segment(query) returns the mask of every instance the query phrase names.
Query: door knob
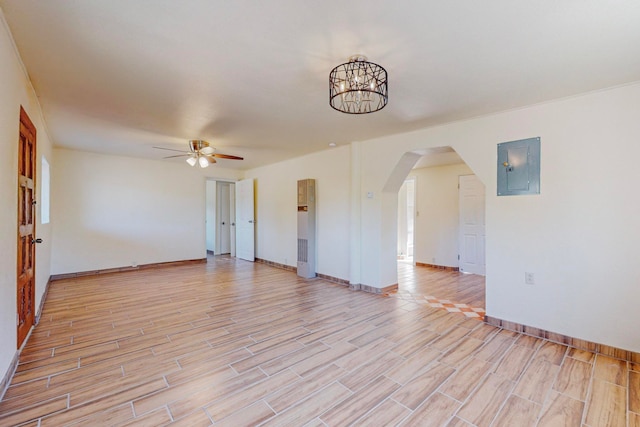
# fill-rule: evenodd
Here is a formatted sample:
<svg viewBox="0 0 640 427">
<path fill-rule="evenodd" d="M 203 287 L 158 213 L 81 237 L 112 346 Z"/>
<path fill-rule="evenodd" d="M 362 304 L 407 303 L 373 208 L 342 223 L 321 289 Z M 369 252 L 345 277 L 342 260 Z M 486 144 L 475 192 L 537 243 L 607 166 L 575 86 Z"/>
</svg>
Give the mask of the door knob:
<svg viewBox="0 0 640 427">
<path fill-rule="evenodd" d="M 43 241 L 43 239 L 41 238 L 35 238 L 37 239 L 33 239 L 32 242 L 33 243 L 42 243 Z"/>
</svg>

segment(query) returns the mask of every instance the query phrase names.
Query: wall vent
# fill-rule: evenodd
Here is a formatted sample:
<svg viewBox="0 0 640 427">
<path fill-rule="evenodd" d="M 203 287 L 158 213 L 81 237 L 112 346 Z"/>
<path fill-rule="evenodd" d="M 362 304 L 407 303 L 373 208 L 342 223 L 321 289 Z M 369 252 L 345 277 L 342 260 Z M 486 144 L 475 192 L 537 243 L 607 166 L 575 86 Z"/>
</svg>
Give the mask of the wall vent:
<svg viewBox="0 0 640 427">
<path fill-rule="evenodd" d="M 298 241 L 298 250 L 297 261 L 305 263 L 308 262 L 308 240 L 299 238 Z"/>
</svg>

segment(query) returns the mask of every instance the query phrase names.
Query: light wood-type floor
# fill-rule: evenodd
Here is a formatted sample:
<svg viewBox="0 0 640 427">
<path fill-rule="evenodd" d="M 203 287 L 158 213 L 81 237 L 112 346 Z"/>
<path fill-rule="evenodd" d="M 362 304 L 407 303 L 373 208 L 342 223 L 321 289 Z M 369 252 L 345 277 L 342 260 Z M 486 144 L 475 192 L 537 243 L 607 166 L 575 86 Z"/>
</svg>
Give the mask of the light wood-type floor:
<svg viewBox="0 0 640 427">
<path fill-rule="evenodd" d="M 408 262 L 398 261 L 398 276 L 399 292 L 405 292 L 417 296 L 433 296 L 439 299 L 444 299 L 478 308 L 485 308 L 485 276 L 448 271 L 424 266 L 414 266 Z"/>
<path fill-rule="evenodd" d="M 370 426 L 404 425 L 423 426 L 601 426 L 640 427 L 640 366 L 498 329 L 459 315 L 396 298 L 358 292 L 321 280 L 302 281 L 289 271 L 217 256 L 207 264 L 171 267 L 58 281 L 53 283 L 40 321 L 23 352 L 18 370 L 0 405 L 0 425 L 57 426 L 141 425 L 220 426 L 342 426 L 347 425 Z"/>
</svg>

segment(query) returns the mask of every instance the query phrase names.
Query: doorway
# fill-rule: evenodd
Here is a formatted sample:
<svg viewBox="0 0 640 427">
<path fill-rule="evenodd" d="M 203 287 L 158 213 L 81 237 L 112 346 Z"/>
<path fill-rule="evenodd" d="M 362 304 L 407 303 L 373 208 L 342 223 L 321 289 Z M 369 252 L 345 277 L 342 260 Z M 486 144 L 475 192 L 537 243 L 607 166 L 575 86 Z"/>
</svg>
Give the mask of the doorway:
<svg viewBox="0 0 640 427">
<path fill-rule="evenodd" d="M 398 194 L 398 245 L 397 252 L 398 260 L 406 263 L 413 264 L 414 235 L 415 213 L 415 177 L 409 177 L 404 182 Z"/>
<path fill-rule="evenodd" d="M 216 232 L 217 238 L 216 244 L 217 248 L 216 254 L 229 254 L 235 257 L 235 250 L 232 251 L 232 247 L 235 248 L 235 185 L 231 183 L 218 181 L 217 184 L 216 210 L 217 214 Z"/>
<path fill-rule="evenodd" d="M 442 304 L 438 301 L 456 304 L 464 304 L 477 309 L 485 309 L 484 250 L 477 245 L 484 244 L 484 231 L 475 230 L 477 238 L 473 247 L 475 252 L 471 252 L 471 237 L 461 231 L 461 224 L 484 223 L 484 186 L 475 176 L 473 172 L 452 148 L 444 147 L 431 154 L 424 155 L 409 173 L 398 193 L 398 248 L 405 248 L 405 240 L 413 236 L 414 244 L 411 250 L 413 264 L 405 262 L 398 256 L 398 274 L 399 294 L 427 301 L 433 300 L 435 304 Z M 476 190 L 482 187 L 482 205 L 475 192 L 473 198 L 461 199 L 461 190 L 459 184 L 463 176 L 473 177 Z M 410 204 L 405 193 L 410 186 L 409 181 L 413 182 L 414 190 L 413 208 L 415 212 L 413 228 L 413 233 L 409 233 L 407 210 Z M 483 271 L 475 270 L 466 272 L 469 265 L 465 264 L 461 271 L 462 261 L 473 255 L 476 264 L 482 263 Z M 469 205 L 476 209 L 469 213 L 463 213 L 459 208 Z M 466 236 L 467 252 L 461 253 L 462 244 L 466 241 L 460 236 Z M 407 221 L 406 232 L 400 223 Z M 408 246 L 406 254 L 410 254 Z"/>
<path fill-rule="evenodd" d="M 206 180 L 206 195 L 205 199 L 206 207 L 206 245 L 207 253 L 213 255 L 218 255 L 227 254 L 235 257 L 236 247 L 235 204 L 235 183 L 223 181 Z"/>
<path fill-rule="evenodd" d="M 35 235 L 36 175 L 36 131 L 35 127 L 22 107 L 20 113 L 18 171 L 18 214 L 17 271 L 17 348 L 20 348 L 34 324 L 35 312 L 35 245 L 37 241 Z"/>
</svg>

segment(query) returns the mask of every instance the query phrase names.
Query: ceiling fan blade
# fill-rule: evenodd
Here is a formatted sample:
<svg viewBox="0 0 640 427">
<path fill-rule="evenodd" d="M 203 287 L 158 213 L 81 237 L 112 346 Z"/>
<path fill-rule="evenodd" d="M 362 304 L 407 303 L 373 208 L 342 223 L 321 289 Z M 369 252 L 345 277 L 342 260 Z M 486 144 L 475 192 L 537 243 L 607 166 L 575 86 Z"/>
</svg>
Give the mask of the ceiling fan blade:
<svg viewBox="0 0 640 427">
<path fill-rule="evenodd" d="M 152 148 L 158 149 L 170 151 L 172 151 L 184 153 L 189 153 L 183 150 L 180 150 L 172 149 L 161 147 L 155 147 L 155 146 Z"/>
<path fill-rule="evenodd" d="M 244 160 L 243 157 L 236 156 L 223 154 L 216 153 L 211 155 L 214 157 L 226 159 L 240 160 Z"/>
<path fill-rule="evenodd" d="M 175 155 L 164 157 L 162 158 L 165 159 L 180 157 L 183 157 L 190 156 L 190 154 L 178 154 L 180 155 Z"/>
<path fill-rule="evenodd" d="M 210 155 L 205 155 L 207 156 L 203 156 L 210 162 L 208 163 L 214 164 L 218 162 Z"/>
</svg>

